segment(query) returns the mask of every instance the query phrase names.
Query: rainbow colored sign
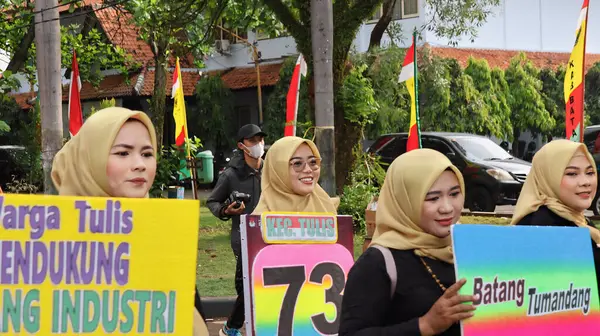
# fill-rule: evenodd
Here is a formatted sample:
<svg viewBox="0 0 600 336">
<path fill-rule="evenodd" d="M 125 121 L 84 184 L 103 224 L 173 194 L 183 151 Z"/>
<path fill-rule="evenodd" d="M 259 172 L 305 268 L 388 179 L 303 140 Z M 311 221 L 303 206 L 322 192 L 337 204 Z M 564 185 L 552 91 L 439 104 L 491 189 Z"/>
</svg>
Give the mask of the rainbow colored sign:
<svg viewBox="0 0 600 336">
<path fill-rule="evenodd" d="M 590 233 L 586 228 L 509 226 L 505 227 L 486 225 L 454 225 L 452 229 L 453 245 L 457 278 L 466 278 L 467 282 L 460 294 L 478 294 L 480 298 L 474 303 L 477 307 L 474 317 L 462 322 L 462 336 L 490 336 L 549 335 L 557 336 L 578 335 L 600 335 L 600 308 Z"/>
<path fill-rule="evenodd" d="M 315 241 L 311 243 L 304 241 L 286 244 L 278 241 L 271 244 L 265 243 L 261 229 L 263 222 L 259 216 L 244 216 L 241 222 L 242 250 L 245 284 L 246 329 L 249 336 L 337 335 L 341 310 L 342 296 L 348 273 L 354 262 L 353 249 L 352 217 L 348 216 L 337 216 L 337 241 Z M 296 214 L 294 218 L 312 216 L 322 218 L 323 214 Z"/>
</svg>

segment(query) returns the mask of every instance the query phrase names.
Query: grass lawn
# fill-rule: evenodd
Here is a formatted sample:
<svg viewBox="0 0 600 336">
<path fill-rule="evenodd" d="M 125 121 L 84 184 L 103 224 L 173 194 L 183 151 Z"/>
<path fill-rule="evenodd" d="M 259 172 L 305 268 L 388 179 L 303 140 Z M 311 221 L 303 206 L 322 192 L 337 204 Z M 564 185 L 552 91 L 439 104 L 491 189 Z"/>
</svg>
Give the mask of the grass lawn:
<svg viewBox="0 0 600 336">
<path fill-rule="evenodd" d="M 203 206 L 201 211 L 198 254 L 197 277 L 197 283 L 201 296 L 205 297 L 226 296 L 231 296 L 235 295 L 234 281 L 235 261 L 230 245 L 229 234 L 231 223 L 221 221 L 213 216 L 207 208 Z M 500 224 L 508 224 L 511 218 L 496 218 L 469 216 L 463 216 L 460 223 L 469 224 L 479 223 Z M 364 241 L 364 237 L 360 235 L 355 235 L 354 244 L 354 254 L 356 259 L 362 252 L 362 246 Z"/>
</svg>

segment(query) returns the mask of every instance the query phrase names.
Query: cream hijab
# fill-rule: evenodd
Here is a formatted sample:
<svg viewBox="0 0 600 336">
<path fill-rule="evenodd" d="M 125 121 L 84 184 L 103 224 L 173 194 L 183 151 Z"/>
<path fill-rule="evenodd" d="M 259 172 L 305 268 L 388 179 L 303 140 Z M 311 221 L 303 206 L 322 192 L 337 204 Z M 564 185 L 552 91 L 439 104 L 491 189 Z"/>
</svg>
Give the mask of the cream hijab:
<svg viewBox="0 0 600 336">
<path fill-rule="evenodd" d="M 55 157 L 52 169 L 52 180 L 60 195 L 79 196 L 111 197 L 108 191 L 107 166 L 108 157 L 114 141 L 122 126 L 130 119 L 138 120 L 144 124 L 148 130 L 152 144 L 156 154 L 157 145 L 154 126 L 148 116 L 143 112 L 117 107 L 112 107 L 98 111 L 87 119 L 78 133 L 65 144 Z M 209 336 L 205 321 L 194 307 L 193 330 L 193 336 Z"/>
<path fill-rule="evenodd" d="M 529 214 L 537 211 L 540 206 L 545 205 L 553 212 L 565 219 L 571 221 L 580 227 L 584 227 L 589 228 L 593 240 L 600 245 L 600 231 L 588 225 L 584 213 L 575 211 L 563 203 L 559 198 L 559 194 L 560 186 L 565 169 L 575 153 L 579 150 L 583 151 L 596 172 L 595 162 L 584 144 L 563 139 L 549 142 L 540 149 L 535 155 L 532 162 L 532 167 L 520 194 L 510 225 L 515 225 L 522 219 Z"/>
<path fill-rule="evenodd" d="M 417 149 L 406 153 L 395 159 L 388 169 L 383 186 L 380 193 L 376 214 L 376 227 L 371 244 L 402 250 L 415 250 L 415 254 L 453 263 L 453 254 L 451 248 L 451 237 L 439 238 L 424 232 L 419 225 L 423 204 L 427 193 L 432 185 L 446 169 L 451 169 L 457 177 L 463 196 L 465 191 L 462 173 L 442 154 L 432 149 Z"/>
<path fill-rule="evenodd" d="M 122 126 L 130 119 L 138 120 L 144 124 L 148 130 L 155 153 L 157 148 L 155 130 L 150 119 L 145 113 L 118 107 L 112 107 L 98 111 L 87 119 L 77 134 L 67 142 L 55 156 L 52 171 L 52 179 L 60 195 L 110 197 L 107 173 L 107 161 L 114 141 Z"/>
<path fill-rule="evenodd" d="M 290 167 L 290 160 L 300 145 L 305 144 L 309 146 L 316 157 L 321 158 L 320 154 L 316 146 L 312 141 L 298 137 L 288 136 L 278 140 L 272 145 L 268 151 L 265 159 L 261 184 L 261 194 L 258 205 L 252 214 L 258 214 L 268 211 L 311 212 L 322 212 L 337 213 L 337 206 L 340 201 L 336 198 L 330 198 L 328 194 L 316 183 L 313 192 L 305 196 L 298 195 L 292 191 L 289 171 Z"/>
</svg>

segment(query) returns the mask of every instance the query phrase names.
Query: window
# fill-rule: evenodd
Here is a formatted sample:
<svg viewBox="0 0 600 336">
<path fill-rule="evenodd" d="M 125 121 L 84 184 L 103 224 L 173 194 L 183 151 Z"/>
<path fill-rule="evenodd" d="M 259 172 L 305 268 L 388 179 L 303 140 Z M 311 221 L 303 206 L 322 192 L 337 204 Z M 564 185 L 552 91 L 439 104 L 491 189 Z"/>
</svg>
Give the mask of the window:
<svg viewBox="0 0 600 336">
<path fill-rule="evenodd" d="M 380 155 L 385 158 L 394 159 L 404 153 L 405 153 L 406 149 L 407 139 L 404 137 L 397 137 L 397 138 L 385 145 L 379 152 Z"/>
<path fill-rule="evenodd" d="M 423 147 L 435 150 L 445 155 L 454 154 L 454 152 L 447 144 L 440 140 L 434 139 L 423 139 Z"/>
<path fill-rule="evenodd" d="M 415 17 L 418 17 L 419 13 L 419 0 L 396 0 L 393 10 L 392 15 L 392 20 L 398 20 Z M 369 21 L 371 22 L 375 22 L 379 20 L 383 14 L 383 8 L 379 7 Z"/>
</svg>

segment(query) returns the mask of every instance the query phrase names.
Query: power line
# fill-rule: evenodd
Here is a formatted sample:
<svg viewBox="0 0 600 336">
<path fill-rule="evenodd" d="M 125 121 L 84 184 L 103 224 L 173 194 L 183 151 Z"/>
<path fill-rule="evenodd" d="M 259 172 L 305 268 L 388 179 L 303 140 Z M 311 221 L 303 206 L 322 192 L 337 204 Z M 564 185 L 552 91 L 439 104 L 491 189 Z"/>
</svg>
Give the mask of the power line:
<svg viewBox="0 0 600 336">
<path fill-rule="evenodd" d="M 23 14 L 19 16 L 15 16 L 11 17 L 13 20 L 16 19 L 24 18 L 29 15 L 34 15 L 45 12 L 46 11 L 64 6 L 65 6 L 80 2 L 84 2 L 86 0 L 72 0 L 67 2 L 58 4 L 58 5 L 52 7 L 46 8 L 28 13 Z"/>
</svg>

